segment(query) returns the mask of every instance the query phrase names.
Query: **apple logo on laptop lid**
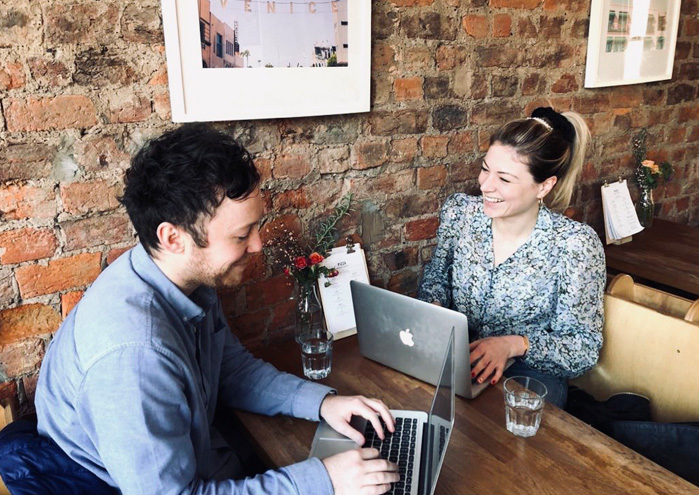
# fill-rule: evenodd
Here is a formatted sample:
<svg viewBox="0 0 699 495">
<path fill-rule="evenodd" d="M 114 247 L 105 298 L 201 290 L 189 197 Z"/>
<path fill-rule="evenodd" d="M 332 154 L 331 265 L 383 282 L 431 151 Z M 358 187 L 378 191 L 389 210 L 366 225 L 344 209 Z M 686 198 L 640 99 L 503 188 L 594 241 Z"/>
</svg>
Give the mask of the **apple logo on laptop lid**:
<svg viewBox="0 0 699 495">
<path fill-rule="evenodd" d="M 411 332 L 409 328 L 399 332 L 400 339 L 403 344 L 407 346 L 412 347 L 414 346 L 413 334 Z"/>
</svg>

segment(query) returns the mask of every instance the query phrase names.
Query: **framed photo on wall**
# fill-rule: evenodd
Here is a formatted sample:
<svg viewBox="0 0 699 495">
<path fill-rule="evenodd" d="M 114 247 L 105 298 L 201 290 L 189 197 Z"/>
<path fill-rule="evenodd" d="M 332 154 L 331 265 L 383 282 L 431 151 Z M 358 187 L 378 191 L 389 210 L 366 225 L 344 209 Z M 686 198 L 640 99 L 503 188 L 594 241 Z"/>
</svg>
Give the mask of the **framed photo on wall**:
<svg viewBox="0 0 699 495">
<path fill-rule="evenodd" d="M 680 13 L 680 0 L 592 0 L 584 87 L 591 88 L 632 84 L 671 79 L 673 67 Z"/>
<path fill-rule="evenodd" d="M 174 122 L 240 120 L 296 117 L 366 112 L 370 110 L 371 0 L 302 0 L 162 0 L 162 10 L 172 116 Z"/>
</svg>

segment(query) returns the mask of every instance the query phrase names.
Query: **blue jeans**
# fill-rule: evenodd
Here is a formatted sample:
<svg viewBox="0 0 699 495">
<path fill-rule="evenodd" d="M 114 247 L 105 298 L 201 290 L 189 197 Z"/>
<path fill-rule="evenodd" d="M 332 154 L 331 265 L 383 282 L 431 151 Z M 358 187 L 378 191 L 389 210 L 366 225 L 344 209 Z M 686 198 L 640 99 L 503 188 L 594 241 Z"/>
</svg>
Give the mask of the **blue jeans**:
<svg viewBox="0 0 699 495">
<path fill-rule="evenodd" d="M 524 363 L 521 359 L 517 358 L 513 364 L 505 371 L 504 377 L 519 376 L 527 376 L 539 380 L 546 386 L 547 390 L 546 401 L 564 410 L 567 402 L 568 388 L 567 379 L 558 377 L 535 370 Z"/>
</svg>

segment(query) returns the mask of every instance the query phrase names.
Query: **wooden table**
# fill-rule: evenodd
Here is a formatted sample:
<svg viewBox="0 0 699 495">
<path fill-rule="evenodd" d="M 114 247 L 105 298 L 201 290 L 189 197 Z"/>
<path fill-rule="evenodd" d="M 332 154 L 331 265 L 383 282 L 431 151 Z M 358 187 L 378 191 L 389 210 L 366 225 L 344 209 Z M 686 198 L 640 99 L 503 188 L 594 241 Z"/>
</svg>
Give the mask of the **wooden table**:
<svg viewBox="0 0 699 495">
<path fill-rule="evenodd" d="M 627 273 L 642 283 L 646 280 L 664 286 L 659 288 L 665 289 L 691 299 L 699 297 L 699 228 L 658 219 L 654 219 L 652 226 L 634 235 L 632 241 L 621 245 L 610 244 L 605 247 L 607 267 L 618 272 Z"/>
<path fill-rule="evenodd" d="M 526 439 L 515 437 L 506 430 L 503 393 L 501 384 L 487 389 L 477 399 L 467 400 L 457 397 L 455 425 L 437 487 L 437 494 L 535 494 L 539 495 L 624 494 L 699 494 L 699 488 L 659 466 L 554 406 L 546 405 L 541 428 L 535 437 Z M 332 374 L 322 382 L 334 387 L 342 394 L 362 394 L 379 398 L 392 408 L 428 410 L 434 388 L 360 356 L 355 335 L 335 342 Z M 270 467 L 280 467 L 308 458 L 316 423 L 285 417 L 267 417 L 241 412 L 239 418 L 251 436 L 263 459 Z M 285 371 L 301 375 L 300 353 L 294 341 L 266 352 L 263 357 Z"/>
</svg>

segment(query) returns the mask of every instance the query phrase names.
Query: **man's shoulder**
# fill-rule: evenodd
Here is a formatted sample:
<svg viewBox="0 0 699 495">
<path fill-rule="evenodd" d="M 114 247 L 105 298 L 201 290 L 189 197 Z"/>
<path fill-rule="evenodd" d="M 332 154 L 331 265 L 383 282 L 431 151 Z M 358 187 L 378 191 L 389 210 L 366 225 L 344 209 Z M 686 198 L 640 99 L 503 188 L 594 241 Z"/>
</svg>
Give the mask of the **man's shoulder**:
<svg viewBox="0 0 699 495">
<path fill-rule="evenodd" d="M 72 321 L 72 331 L 75 348 L 85 364 L 117 348 L 128 346 L 162 346 L 162 342 L 173 339 L 174 326 L 181 323 L 159 292 L 140 277 L 129 267 L 128 259 L 120 259 L 105 270 L 85 294 L 74 310 Z"/>
</svg>

